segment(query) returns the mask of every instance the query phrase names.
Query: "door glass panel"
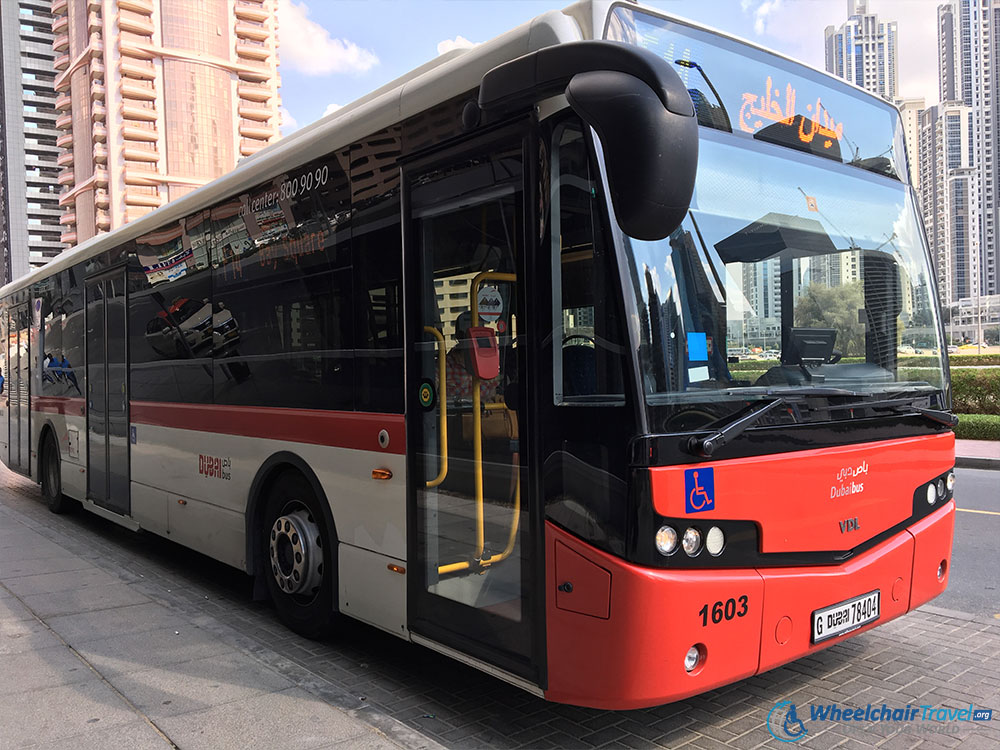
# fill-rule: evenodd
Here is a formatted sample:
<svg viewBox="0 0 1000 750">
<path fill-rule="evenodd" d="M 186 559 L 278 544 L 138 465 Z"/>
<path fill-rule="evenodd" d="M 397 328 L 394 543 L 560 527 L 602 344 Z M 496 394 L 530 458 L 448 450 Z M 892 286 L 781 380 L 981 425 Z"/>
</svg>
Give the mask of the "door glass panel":
<svg viewBox="0 0 1000 750">
<path fill-rule="evenodd" d="M 9 434 L 8 438 L 10 466 L 15 467 L 19 465 L 19 423 L 17 415 L 17 367 L 18 363 L 17 348 L 17 341 L 16 308 L 12 308 L 8 319 L 7 338 L 7 353 L 8 367 L 5 371 L 6 380 L 5 389 L 9 419 Z"/>
<path fill-rule="evenodd" d="M 87 286 L 87 338 L 88 450 L 88 495 L 98 505 L 123 515 L 129 513 L 128 399 L 127 386 L 125 279 L 123 273 L 102 279 Z"/>
<path fill-rule="evenodd" d="M 104 280 L 106 333 L 105 350 L 107 365 L 107 412 L 106 419 L 108 447 L 108 509 L 121 514 L 128 514 L 130 507 L 129 499 L 128 404 L 127 386 L 125 280 L 124 276 Z"/>
<path fill-rule="evenodd" d="M 86 338 L 87 367 L 88 461 L 88 496 L 102 506 L 107 500 L 107 385 L 106 375 L 104 281 L 88 285 L 86 292 L 87 297 Z"/>
<path fill-rule="evenodd" d="M 418 524 L 417 552 L 422 576 L 421 615 L 480 643 L 522 656 L 530 656 L 531 641 L 528 636 L 530 571 L 524 560 L 529 551 L 528 500 L 521 487 L 525 472 L 519 440 L 524 425 L 517 408 L 520 390 L 517 336 L 519 300 L 517 271 L 523 236 L 522 150 L 519 143 L 506 150 L 414 176 L 412 183 L 413 234 L 419 266 L 420 337 L 414 348 L 417 361 L 410 370 L 418 417 L 411 431 Z"/>
<path fill-rule="evenodd" d="M 9 455 L 11 468 L 27 473 L 30 467 L 30 432 L 29 428 L 30 408 L 28 379 L 29 375 L 29 329 L 30 313 L 28 305 L 20 305 L 12 308 L 9 316 L 8 363 L 9 371 L 5 373 L 6 379 L 4 385 L 8 400 L 9 422 Z"/>
<path fill-rule="evenodd" d="M 30 351 L 29 339 L 30 335 L 30 307 L 26 305 L 19 308 L 18 319 L 19 328 L 18 335 L 18 420 L 20 424 L 19 446 L 20 466 L 21 470 L 27 474 L 30 470 L 30 432 L 29 421 L 30 417 L 29 366 L 30 361 L 29 357 Z"/>
</svg>

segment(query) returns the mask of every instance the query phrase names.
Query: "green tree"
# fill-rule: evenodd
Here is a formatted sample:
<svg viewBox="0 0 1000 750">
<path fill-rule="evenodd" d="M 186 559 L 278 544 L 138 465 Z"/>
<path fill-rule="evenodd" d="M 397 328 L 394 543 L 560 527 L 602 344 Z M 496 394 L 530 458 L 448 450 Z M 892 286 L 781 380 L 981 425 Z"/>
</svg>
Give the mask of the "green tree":
<svg viewBox="0 0 1000 750">
<path fill-rule="evenodd" d="M 859 310 L 864 309 L 864 296 L 862 282 L 856 281 L 832 287 L 819 284 L 810 284 L 796 302 L 794 319 L 796 327 L 819 328 L 831 328 L 837 331 L 835 347 L 845 356 L 865 356 L 865 328 L 863 323 L 859 322 Z"/>
</svg>

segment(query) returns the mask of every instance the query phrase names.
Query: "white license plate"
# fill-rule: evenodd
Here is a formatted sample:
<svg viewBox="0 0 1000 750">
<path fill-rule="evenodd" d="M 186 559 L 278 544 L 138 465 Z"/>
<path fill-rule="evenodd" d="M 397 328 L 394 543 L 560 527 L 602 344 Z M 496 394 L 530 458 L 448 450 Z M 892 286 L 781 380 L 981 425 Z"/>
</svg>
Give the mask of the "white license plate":
<svg viewBox="0 0 1000 750">
<path fill-rule="evenodd" d="M 879 619 L 880 613 L 880 589 L 857 597 L 813 612 L 812 619 L 812 642 L 816 643 L 845 633 Z"/>
</svg>

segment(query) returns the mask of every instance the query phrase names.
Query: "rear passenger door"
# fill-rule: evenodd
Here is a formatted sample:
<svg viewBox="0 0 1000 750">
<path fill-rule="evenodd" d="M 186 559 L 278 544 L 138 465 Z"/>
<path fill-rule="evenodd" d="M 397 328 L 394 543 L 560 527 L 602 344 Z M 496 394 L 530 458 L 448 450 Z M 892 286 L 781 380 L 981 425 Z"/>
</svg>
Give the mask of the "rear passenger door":
<svg viewBox="0 0 1000 750">
<path fill-rule="evenodd" d="M 88 481 L 88 495 L 97 505 L 120 515 L 130 515 L 129 480 L 129 405 L 126 342 L 125 271 L 119 268 L 86 280 L 86 328 L 88 427 L 87 431 Z"/>
</svg>

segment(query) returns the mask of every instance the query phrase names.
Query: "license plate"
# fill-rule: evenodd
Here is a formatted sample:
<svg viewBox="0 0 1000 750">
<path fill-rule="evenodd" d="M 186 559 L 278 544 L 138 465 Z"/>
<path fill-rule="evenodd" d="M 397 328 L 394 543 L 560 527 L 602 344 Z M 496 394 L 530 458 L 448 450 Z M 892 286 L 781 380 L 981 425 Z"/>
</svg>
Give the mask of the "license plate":
<svg viewBox="0 0 1000 750">
<path fill-rule="evenodd" d="M 858 628 L 868 623 L 878 620 L 880 615 L 880 589 L 858 597 L 812 612 L 812 642 L 817 643 L 827 639 L 835 637 Z"/>
</svg>

